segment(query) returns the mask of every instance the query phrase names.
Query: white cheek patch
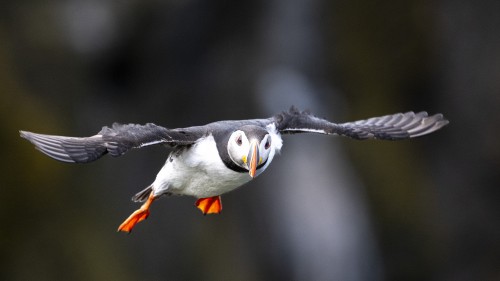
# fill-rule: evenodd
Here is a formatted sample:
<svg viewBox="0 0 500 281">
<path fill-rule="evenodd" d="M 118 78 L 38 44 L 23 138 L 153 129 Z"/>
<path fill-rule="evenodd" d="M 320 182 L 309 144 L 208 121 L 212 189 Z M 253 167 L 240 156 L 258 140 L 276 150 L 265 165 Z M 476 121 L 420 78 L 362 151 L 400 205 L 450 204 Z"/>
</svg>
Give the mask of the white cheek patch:
<svg viewBox="0 0 500 281">
<path fill-rule="evenodd" d="M 235 131 L 231 136 L 228 143 L 228 153 L 232 161 L 239 166 L 245 168 L 245 166 L 247 159 L 247 154 L 244 152 L 248 151 L 249 145 L 250 145 L 248 139 L 245 134 L 241 131 Z M 241 145 L 238 145 L 237 140 L 240 136 L 241 140 Z"/>
<path fill-rule="evenodd" d="M 274 123 L 270 123 L 272 124 L 267 125 L 268 131 L 271 137 L 271 146 L 274 147 L 274 151 L 277 153 L 279 153 L 281 149 L 283 144 L 282 139 L 279 133 L 277 132 L 276 127 Z"/>
<path fill-rule="evenodd" d="M 263 163 L 263 159 L 267 159 L 272 148 L 272 139 L 270 135 L 267 136 L 267 137 L 263 139 L 259 146 L 260 158 L 259 164 Z M 269 142 L 271 143 L 271 147 L 270 145 L 266 150 L 266 143 Z"/>
</svg>

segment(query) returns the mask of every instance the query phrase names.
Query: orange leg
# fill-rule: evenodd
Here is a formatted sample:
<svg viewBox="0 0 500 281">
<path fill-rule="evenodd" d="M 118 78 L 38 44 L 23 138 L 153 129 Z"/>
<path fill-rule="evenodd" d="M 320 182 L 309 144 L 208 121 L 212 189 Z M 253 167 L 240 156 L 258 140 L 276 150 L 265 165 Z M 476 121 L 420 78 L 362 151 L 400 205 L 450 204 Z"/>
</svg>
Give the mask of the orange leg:
<svg viewBox="0 0 500 281">
<path fill-rule="evenodd" d="M 130 233 L 135 225 L 139 222 L 146 219 L 149 215 L 150 213 L 149 209 L 152 202 L 156 199 L 153 195 L 153 191 L 151 193 L 147 200 L 139 209 L 134 212 L 118 227 L 118 231 L 121 231 Z"/>
<path fill-rule="evenodd" d="M 201 210 L 204 215 L 209 214 L 217 214 L 221 212 L 222 208 L 221 197 L 219 196 L 215 196 L 213 197 L 205 198 L 201 198 L 197 200 L 195 204 L 197 208 Z"/>
</svg>

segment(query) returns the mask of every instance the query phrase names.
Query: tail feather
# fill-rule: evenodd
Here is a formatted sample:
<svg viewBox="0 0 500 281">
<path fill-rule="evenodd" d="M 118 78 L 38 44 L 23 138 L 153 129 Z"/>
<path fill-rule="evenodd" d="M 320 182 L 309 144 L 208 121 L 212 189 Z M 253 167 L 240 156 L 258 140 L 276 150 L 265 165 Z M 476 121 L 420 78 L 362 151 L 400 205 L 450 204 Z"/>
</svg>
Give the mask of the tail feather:
<svg viewBox="0 0 500 281">
<path fill-rule="evenodd" d="M 149 186 L 136 194 L 132 197 L 132 201 L 137 202 L 144 202 L 147 198 L 148 200 L 150 193 L 151 195 L 152 189 L 152 185 Z"/>
</svg>

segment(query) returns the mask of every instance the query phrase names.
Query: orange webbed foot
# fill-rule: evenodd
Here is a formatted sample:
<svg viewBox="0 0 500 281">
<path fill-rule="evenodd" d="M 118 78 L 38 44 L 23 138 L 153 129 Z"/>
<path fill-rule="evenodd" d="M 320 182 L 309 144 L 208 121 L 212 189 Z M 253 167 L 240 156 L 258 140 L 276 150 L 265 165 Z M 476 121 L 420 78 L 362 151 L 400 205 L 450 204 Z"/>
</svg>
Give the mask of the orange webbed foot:
<svg viewBox="0 0 500 281">
<path fill-rule="evenodd" d="M 119 226 L 117 231 L 121 231 L 130 233 L 135 225 L 140 222 L 144 220 L 148 217 L 150 213 L 149 209 L 151 204 L 155 199 L 155 197 L 151 194 L 147 200 L 139 209 L 135 211 Z"/>
<path fill-rule="evenodd" d="M 197 208 L 201 210 L 204 215 L 209 214 L 216 214 L 220 213 L 222 209 L 222 205 L 221 198 L 220 196 L 215 196 L 213 197 L 205 198 L 201 198 L 197 200 L 195 204 Z"/>
</svg>

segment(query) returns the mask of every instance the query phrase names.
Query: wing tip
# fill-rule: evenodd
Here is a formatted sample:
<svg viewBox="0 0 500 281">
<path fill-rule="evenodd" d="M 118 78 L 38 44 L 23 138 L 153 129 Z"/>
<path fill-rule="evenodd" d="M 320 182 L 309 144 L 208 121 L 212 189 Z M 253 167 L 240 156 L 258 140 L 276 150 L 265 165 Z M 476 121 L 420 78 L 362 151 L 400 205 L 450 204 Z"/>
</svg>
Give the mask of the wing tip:
<svg viewBox="0 0 500 281">
<path fill-rule="evenodd" d="M 59 144 L 55 143 L 46 143 L 47 139 L 43 137 L 48 135 L 39 134 L 27 131 L 19 130 L 20 137 L 21 137 L 27 140 L 34 145 L 35 149 L 46 155 L 53 159 L 63 162 L 68 163 L 75 163 L 76 161 L 72 159 L 69 155 L 61 152 L 59 148 Z"/>
<path fill-rule="evenodd" d="M 28 140 L 31 140 L 31 136 L 33 133 L 27 131 L 19 130 L 19 133 L 20 137 Z"/>
<path fill-rule="evenodd" d="M 449 120 L 445 119 L 444 115 L 442 113 L 438 113 L 428 117 L 427 112 L 426 114 L 422 119 L 420 122 L 420 125 L 416 127 L 409 130 L 410 134 L 410 138 L 414 138 L 423 136 L 434 132 L 439 130 L 448 124 L 449 124 Z"/>
</svg>

